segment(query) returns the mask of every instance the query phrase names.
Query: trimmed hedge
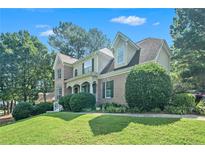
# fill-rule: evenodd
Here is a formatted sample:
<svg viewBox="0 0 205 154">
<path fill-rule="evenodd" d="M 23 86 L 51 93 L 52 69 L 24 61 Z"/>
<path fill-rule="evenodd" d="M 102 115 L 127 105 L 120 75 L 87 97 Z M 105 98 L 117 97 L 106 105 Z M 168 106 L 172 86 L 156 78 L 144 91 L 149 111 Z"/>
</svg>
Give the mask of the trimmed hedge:
<svg viewBox="0 0 205 154">
<path fill-rule="evenodd" d="M 142 64 L 134 66 L 134 67 L 128 75 L 126 82 L 125 90 L 125 94 L 126 100 L 130 108 L 136 108 L 136 107 L 141 111 L 146 112 L 156 108 L 160 108 L 162 111 L 164 108 L 168 103 L 170 99 L 172 92 L 172 85 L 170 77 L 166 72 L 166 71 L 163 67 L 158 64 L 153 62 L 149 62 L 149 63 Z"/>
<path fill-rule="evenodd" d="M 59 104 L 62 105 L 64 110 L 67 111 L 71 111 L 70 104 L 70 100 L 73 94 L 68 95 L 64 96 L 59 99 Z"/>
<path fill-rule="evenodd" d="M 191 94 L 186 93 L 182 93 L 180 94 L 175 94 L 172 98 L 169 104 L 168 105 L 167 107 L 166 105 L 165 111 L 169 113 L 182 114 L 192 113 L 195 107 L 195 97 Z"/>
<path fill-rule="evenodd" d="M 90 109 L 88 110 L 93 110 L 95 108 L 96 100 L 94 95 L 93 94 L 81 92 L 82 93 L 73 94 L 70 100 L 70 104 L 69 102 L 71 110 L 72 111 L 77 112 L 84 111 Z"/>
<path fill-rule="evenodd" d="M 40 114 L 45 113 L 48 111 L 53 111 L 53 103 L 43 102 L 42 103 L 36 104 L 33 108 L 33 110 L 32 115 L 36 115 Z"/>
<path fill-rule="evenodd" d="M 20 102 L 22 103 L 18 103 L 15 107 L 12 113 L 12 117 L 13 116 L 15 120 L 18 120 L 26 118 L 31 116 L 33 111 L 33 107 L 30 103 L 24 102 Z"/>
</svg>

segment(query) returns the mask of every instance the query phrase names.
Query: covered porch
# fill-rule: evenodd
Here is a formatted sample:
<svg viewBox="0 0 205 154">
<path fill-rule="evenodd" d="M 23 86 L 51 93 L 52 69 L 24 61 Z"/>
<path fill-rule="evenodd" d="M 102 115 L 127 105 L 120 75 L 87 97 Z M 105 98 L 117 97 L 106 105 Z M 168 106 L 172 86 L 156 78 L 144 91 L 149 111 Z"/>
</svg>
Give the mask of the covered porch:
<svg viewBox="0 0 205 154">
<path fill-rule="evenodd" d="M 82 78 L 76 78 L 76 79 L 74 78 L 66 81 L 67 94 L 66 92 L 65 95 L 70 94 L 72 94 L 81 92 L 85 92 L 93 94 L 96 96 L 97 96 L 97 89 L 96 91 L 97 87 L 97 77 L 89 76 L 90 77 Z"/>
</svg>

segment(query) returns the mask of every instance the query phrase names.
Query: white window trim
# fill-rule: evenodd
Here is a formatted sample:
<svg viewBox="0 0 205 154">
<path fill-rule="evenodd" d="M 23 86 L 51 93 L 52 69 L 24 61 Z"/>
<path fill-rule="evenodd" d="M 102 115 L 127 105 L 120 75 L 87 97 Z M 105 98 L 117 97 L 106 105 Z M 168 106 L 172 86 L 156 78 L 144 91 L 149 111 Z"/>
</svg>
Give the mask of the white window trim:
<svg viewBox="0 0 205 154">
<path fill-rule="evenodd" d="M 125 58 L 125 54 L 124 52 L 125 48 L 124 45 L 122 45 L 118 48 L 117 49 L 117 64 L 120 65 L 124 64 L 125 59 L 124 61 Z M 119 57 L 119 50 L 123 51 L 122 52 L 122 61 L 120 62 L 118 61 Z"/>
<path fill-rule="evenodd" d="M 62 77 L 62 70 L 61 69 L 57 69 L 57 79 L 61 79 Z M 59 71 L 60 73 L 60 78 L 59 75 Z"/>
<path fill-rule="evenodd" d="M 92 72 L 92 59 L 90 59 L 84 62 L 84 74 L 86 74 Z M 90 63 L 89 64 L 86 68 L 86 63 Z"/>
<path fill-rule="evenodd" d="M 107 99 L 111 99 L 112 97 L 111 96 L 107 96 L 106 89 L 107 91 L 107 82 L 111 82 L 111 80 L 109 81 L 105 81 L 105 98 Z"/>
</svg>

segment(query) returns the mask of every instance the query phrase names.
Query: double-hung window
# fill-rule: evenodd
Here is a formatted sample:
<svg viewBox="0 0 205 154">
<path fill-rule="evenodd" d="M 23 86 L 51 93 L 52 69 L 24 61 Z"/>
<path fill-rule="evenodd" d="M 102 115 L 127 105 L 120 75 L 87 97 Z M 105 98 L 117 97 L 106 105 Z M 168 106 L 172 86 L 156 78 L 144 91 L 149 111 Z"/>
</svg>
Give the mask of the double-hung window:
<svg viewBox="0 0 205 154">
<path fill-rule="evenodd" d="M 57 72 L 57 78 L 60 79 L 61 79 L 61 69 L 58 69 Z"/>
<path fill-rule="evenodd" d="M 57 99 L 60 99 L 62 96 L 62 87 L 58 87 L 57 92 Z"/>
<path fill-rule="evenodd" d="M 103 93 L 103 98 L 113 98 L 114 92 L 114 81 L 113 80 L 111 81 L 103 82 L 103 91 L 102 89 Z"/>
<path fill-rule="evenodd" d="M 90 59 L 88 62 L 87 60 L 84 64 L 84 72 L 85 74 L 91 72 L 92 72 L 92 61 Z"/>
<path fill-rule="evenodd" d="M 92 58 L 92 59 L 87 61 L 82 64 L 82 74 L 91 73 L 89 72 L 94 72 L 94 58 Z"/>
</svg>

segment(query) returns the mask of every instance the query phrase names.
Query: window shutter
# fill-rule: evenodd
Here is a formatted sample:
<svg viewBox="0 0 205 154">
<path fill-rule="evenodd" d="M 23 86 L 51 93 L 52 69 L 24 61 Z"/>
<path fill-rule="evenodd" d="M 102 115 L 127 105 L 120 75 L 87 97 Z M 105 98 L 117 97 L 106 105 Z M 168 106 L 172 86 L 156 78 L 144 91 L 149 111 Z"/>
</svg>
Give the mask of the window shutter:
<svg viewBox="0 0 205 154">
<path fill-rule="evenodd" d="M 84 74 L 84 63 L 82 63 L 82 74 Z"/>
<path fill-rule="evenodd" d="M 105 97 L 105 82 L 103 82 L 102 95 L 104 99 Z"/>
<path fill-rule="evenodd" d="M 92 58 L 92 72 L 94 72 L 94 58 Z"/>
<path fill-rule="evenodd" d="M 114 81 L 113 79 L 110 83 L 111 89 L 111 98 L 113 98 L 114 94 Z"/>
</svg>

